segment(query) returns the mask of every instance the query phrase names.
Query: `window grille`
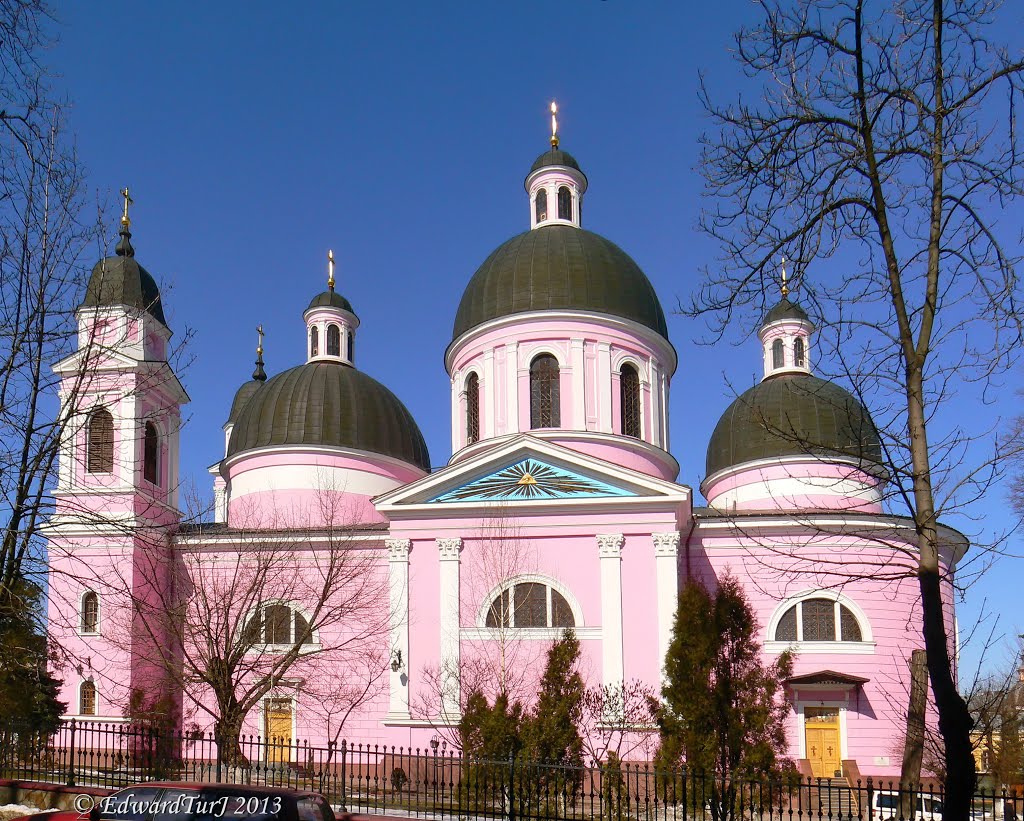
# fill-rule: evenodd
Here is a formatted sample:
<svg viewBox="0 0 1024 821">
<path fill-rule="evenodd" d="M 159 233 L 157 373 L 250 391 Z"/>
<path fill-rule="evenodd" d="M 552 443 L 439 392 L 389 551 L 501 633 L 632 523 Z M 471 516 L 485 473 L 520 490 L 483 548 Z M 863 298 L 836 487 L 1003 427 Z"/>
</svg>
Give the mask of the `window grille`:
<svg viewBox="0 0 1024 821">
<path fill-rule="evenodd" d="M 799 622 L 799 636 L 802 641 L 826 641 L 863 642 L 863 633 L 858 619 L 849 608 L 830 599 L 814 598 L 802 601 L 787 609 L 777 623 L 774 636 L 775 641 L 793 642 L 798 640 L 798 620 Z M 839 613 L 838 624 L 836 618 L 837 605 Z"/>
<path fill-rule="evenodd" d="M 466 381 L 466 432 L 467 444 L 472 444 L 480 440 L 480 424 L 479 379 L 476 373 L 471 373 Z"/>
<path fill-rule="evenodd" d="M 559 368 L 556 358 L 549 354 L 542 354 L 534 359 L 530 367 L 531 417 L 531 429 L 560 427 L 560 399 Z"/>
<path fill-rule="evenodd" d="M 784 344 L 781 339 L 777 339 L 773 342 L 772 349 L 773 370 L 783 367 L 784 363 Z"/>
<path fill-rule="evenodd" d="M 486 626 L 493 628 L 571 628 L 575 626 L 575 620 L 570 606 L 564 596 L 548 585 L 538 582 L 520 582 L 498 594 L 491 603 L 485 621 Z"/>
<path fill-rule="evenodd" d="M 327 347 L 326 352 L 328 356 L 340 356 L 340 329 L 337 325 L 331 324 L 327 330 Z"/>
<path fill-rule="evenodd" d="M 98 631 L 99 600 L 96 592 L 90 591 L 83 596 L 82 603 L 81 631 L 87 633 L 94 633 Z"/>
<path fill-rule="evenodd" d="M 641 410 L 639 377 L 635 368 L 627 364 L 622 367 L 620 374 L 621 431 L 623 435 L 640 438 L 641 434 Z"/>
<path fill-rule="evenodd" d="M 558 189 L 558 215 L 559 219 L 572 221 L 572 197 L 569 187 L 563 186 Z"/>
<path fill-rule="evenodd" d="M 96 715 L 97 710 L 96 687 L 92 681 L 83 681 L 80 687 L 79 700 L 79 714 L 92 716 Z"/>
<path fill-rule="evenodd" d="M 794 343 L 794 364 L 799 367 L 803 367 L 805 364 L 805 344 L 802 337 L 797 337 Z"/>
<path fill-rule="evenodd" d="M 547 193 L 546 189 L 542 189 L 536 194 L 535 204 L 536 222 L 541 222 L 547 220 Z"/>
<path fill-rule="evenodd" d="M 102 408 L 97 410 L 90 415 L 87 434 L 87 472 L 92 473 L 110 473 L 113 469 L 113 418 L 110 412 Z"/>
<path fill-rule="evenodd" d="M 310 337 L 310 355 L 314 357 L 319 354 L 319 329 L 315 326 L 311 328 Z"/>
</svg>

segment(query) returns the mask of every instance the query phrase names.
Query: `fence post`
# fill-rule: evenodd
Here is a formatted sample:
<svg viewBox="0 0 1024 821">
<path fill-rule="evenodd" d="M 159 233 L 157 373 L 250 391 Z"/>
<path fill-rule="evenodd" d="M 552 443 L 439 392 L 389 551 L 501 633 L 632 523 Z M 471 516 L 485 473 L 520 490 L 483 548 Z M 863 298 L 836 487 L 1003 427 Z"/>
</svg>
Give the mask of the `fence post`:
<svg viewBox="0 0 1024 821">
<path fill-rule="evenodd" d="M 515 753 L 509 755 L 509 773 L 508 796 L 508 821 L 515 821 L 515 792 L 514 787 L 515 769 L 514 765 L 515 759 Z"/>
<path fill-rule="evenodd" d="M 683 821 L 686 821 L 687 815 L 687 784 L 688 770 L 684 767 L 681 771 L 681 781 L 680 783 L 681 801 L 683 809 Z M 672 781 L 675 781 L 674 775 Z"/>
<path fill-rule="evenodd" d="M 75 787 L 75 748 L 76 720 L 72 718 L 70 721 L 69 759 L 69 768 L 67 782 L 68 787 Z"/>
<path fill-rule="evenodd" d="M 868 806 L 868 821 L 873 821 L 873 806 L 874 788 L 872 776 L 867 777 L 867 794 L 868 798 L 867 802 Z"/>
<path fill-rule="evenodd" d="M 346 791 L 346 775 L 347 753 L 347 741 L 342 738 L 340 746 L 341 775 L 340 780 L 339 804 L 342 812 L 347 812 Z"/>
</svg>

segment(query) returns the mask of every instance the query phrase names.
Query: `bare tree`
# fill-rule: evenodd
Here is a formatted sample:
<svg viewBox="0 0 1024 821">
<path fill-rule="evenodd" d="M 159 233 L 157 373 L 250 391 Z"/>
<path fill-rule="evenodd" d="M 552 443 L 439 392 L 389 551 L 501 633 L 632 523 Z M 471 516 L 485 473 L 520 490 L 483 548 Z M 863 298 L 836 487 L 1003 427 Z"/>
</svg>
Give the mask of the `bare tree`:
<svg viewBox="0 0 1024 821">
<path fill-rule="evenodd" d="M 763 309 L 780 255 L 793 259 L 797 284 L 830 324 L 833 346 L 842 349 L 845 374 L 881 417 L 893 495 L 911 517 L 917 544 L 914 572 L 919 581 L 928 669 L 945 747 L 948 817 L 966 819 L 975 778 L 970 742 L 971 716 L 956 687 L 943 601 L 938 518 L 944 501 L 982 492 L 994 476 L 999 454 L 978 466 L 962 462 L 971 439 L 957 423 L 936 419 L 936 411 L 967 380 L 990 380 L 1006 368 L 1021 343 L 1020 287 L 993 203 L 1002 208 L 1021 193 L 1022 155 L 1018 152 L 1015 118 L 1024 63 L 986 37 L 1000 10 L 997 1 L 899 0 L 893 3 L 864 0 L 758 0 L 762 21 L 736 34 L 736 55 L 744 72 L 764 89 L 760 102 L 719 106 L 705 86 L 701 96 L 716 129 L 704 139 L 702 167 L 714 205 L 703 216 L 702 227 L 723 244 L 726 266 L 709 276 L 689 311 L 713 317 L 718 332 L 748 305 Z M 846 250 L 857 256 L 856 266 L 811 264 Z"/>
<path fill-rule="evenodd" d="M 642 681 L 636 679 L 619 683 L 587 688 L 582 701 L 580 729 L 587 758 L 593 762 L 606 761 L 612 764 L 629 758 L 639 751 L 644 752 L 644 761 L 650 759 L 657 742 L 655 715 L 650 706 L 657 701 L 657 691 Z"/>
<path fill-rule="evenodd" d="M 121 624 L 117 632 L 133 651 L 135 668 L 133 687 L 182 695 L 188 712 L 212 722 L 221 760 L 233 765 L 245 763 L 238 740 L 246 721 L 266 698 L 284 697 L 308 689 L 324 701 L 319 716 L 330 715 L 336 735 L 349 714 L 378 692 L 386 661 L 383 654 L 389 627 L 388 590 L 379 532 L 341 523 L 314 529 L 249 530 L 200 525 L 184 526 L 172 541 L 135 551 L 134 569 L 121 580 L 121 600 L 115 604 Z"/>
</svg>

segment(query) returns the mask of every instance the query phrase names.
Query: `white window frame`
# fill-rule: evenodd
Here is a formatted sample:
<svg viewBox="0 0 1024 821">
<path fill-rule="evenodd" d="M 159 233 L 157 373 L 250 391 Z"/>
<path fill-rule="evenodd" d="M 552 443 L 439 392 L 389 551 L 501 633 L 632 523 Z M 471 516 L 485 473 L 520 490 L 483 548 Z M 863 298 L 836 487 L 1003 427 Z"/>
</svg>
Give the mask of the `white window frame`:
<svg viewBox="0 0 1024 821">
<path fill-rule="evenodd" d="M 84 590 L 81 594 L 79 600 L 77 633 L 82 636 L 95 636 L 100 635 L 102 614 L 101 605 L 101 598 L 96 590 L 90 588 Z M 97 604 L 96 621 L 96 630 L 84 630 L 85 612 L 85 599 L 90 594 L 95 594 Z"/>
<path fill-rule="evenodd" d="M 817 589 L 806 591 L 786 599 L 776 608 L 768 622 L 764 640 L 764 648 L 766 652 L 776 654 L 791 650 L 799 654 L 828 653 L 841 654 L 874 654 L 876 646 L 869 619 L 861 607 L 848 597 L 835 591 Z M 840 606 L 846 607 L 857 621 L 861 631 L 861 641 L 843 641 L 838 638 L 831 641 L 803 641 L 802 609 L 797 610 L 797 640 L 792 642 L 788 641 L 779 641 L 774 639 L 780 621 L 789 609 L 811 599 L 830 599 L 834 604 L 836 636 L 841 636 L 841 615 Z"/>
<path fill-rule="evenodd" d="M 306 611 L 293 602 L 284 600 L 265 600 L 244 616 L 241 629 L 243 633 L 252 617 L 259 611 L 261 628 L 261 638 L 265 637 L 265 612 L 268 607 L 277 606 L 284 606 L 290 609 L 291 628 L 293 637 L 295 628 L 294 621 L 296 614 L 301 614 L 309 625 L 312 620 Z M 263 642 L 254 643 L 246 652 L 248 654 L 286 652 L 294 646 L 294 641 L 287 644 L 270 644 Z M 318 629 L 312 628 L 310 642 L 300 646 L 299 654 L 302 655 L 322 650 Z"/>
<path fill-rule="evenodd" d="M 513 624 L 507 627 L 487 627 L 486 620 L 492 605 L 498 596 L 509 590 L 511 606 L 513 594 L 511 592 L 515 585 L 523 583 L 536 583 L 544 585 L 548 591 L 546 597 L 547 621 L 550 625 L 552 614 L 551 590 L 558 592 L 567 603 L 573 616 L 575 626 L 572 628 L 579 636 L 580 628 L 586 629 L 581 607 L 567 587 L 555 579 L 548 576 L 537 574 L 520 574 L 505 581 L 491 590 L 478 610 L 476 618 L 477 629 L 486 637 L 497 636 L 508 630 L 515 631 L 516 636 L 545 638 L 556 637 L 566 628 L 560 627 L 517 627 Z M 514 620 L 514 609 L 510 616 Z"/>
</svg>

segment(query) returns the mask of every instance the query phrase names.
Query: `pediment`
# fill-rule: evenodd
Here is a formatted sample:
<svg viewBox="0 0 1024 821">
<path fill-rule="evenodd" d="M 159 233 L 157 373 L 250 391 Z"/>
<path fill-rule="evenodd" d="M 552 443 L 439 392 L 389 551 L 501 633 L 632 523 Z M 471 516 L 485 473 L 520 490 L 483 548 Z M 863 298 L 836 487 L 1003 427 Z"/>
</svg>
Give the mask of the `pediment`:
<svg viewBox="0 0 1024 821">
<path fill-rule="evenodd" d="M 373 502 L 381 512 L 411 506 L 433 508 L 497 504 L 523 505 L 597 502 L 647 498 L 668 501 L 688 501 L 691 493 L 689 488 L 651 477 L 528 435 L 521 436 L 376 498 Z"/>
</svg>

